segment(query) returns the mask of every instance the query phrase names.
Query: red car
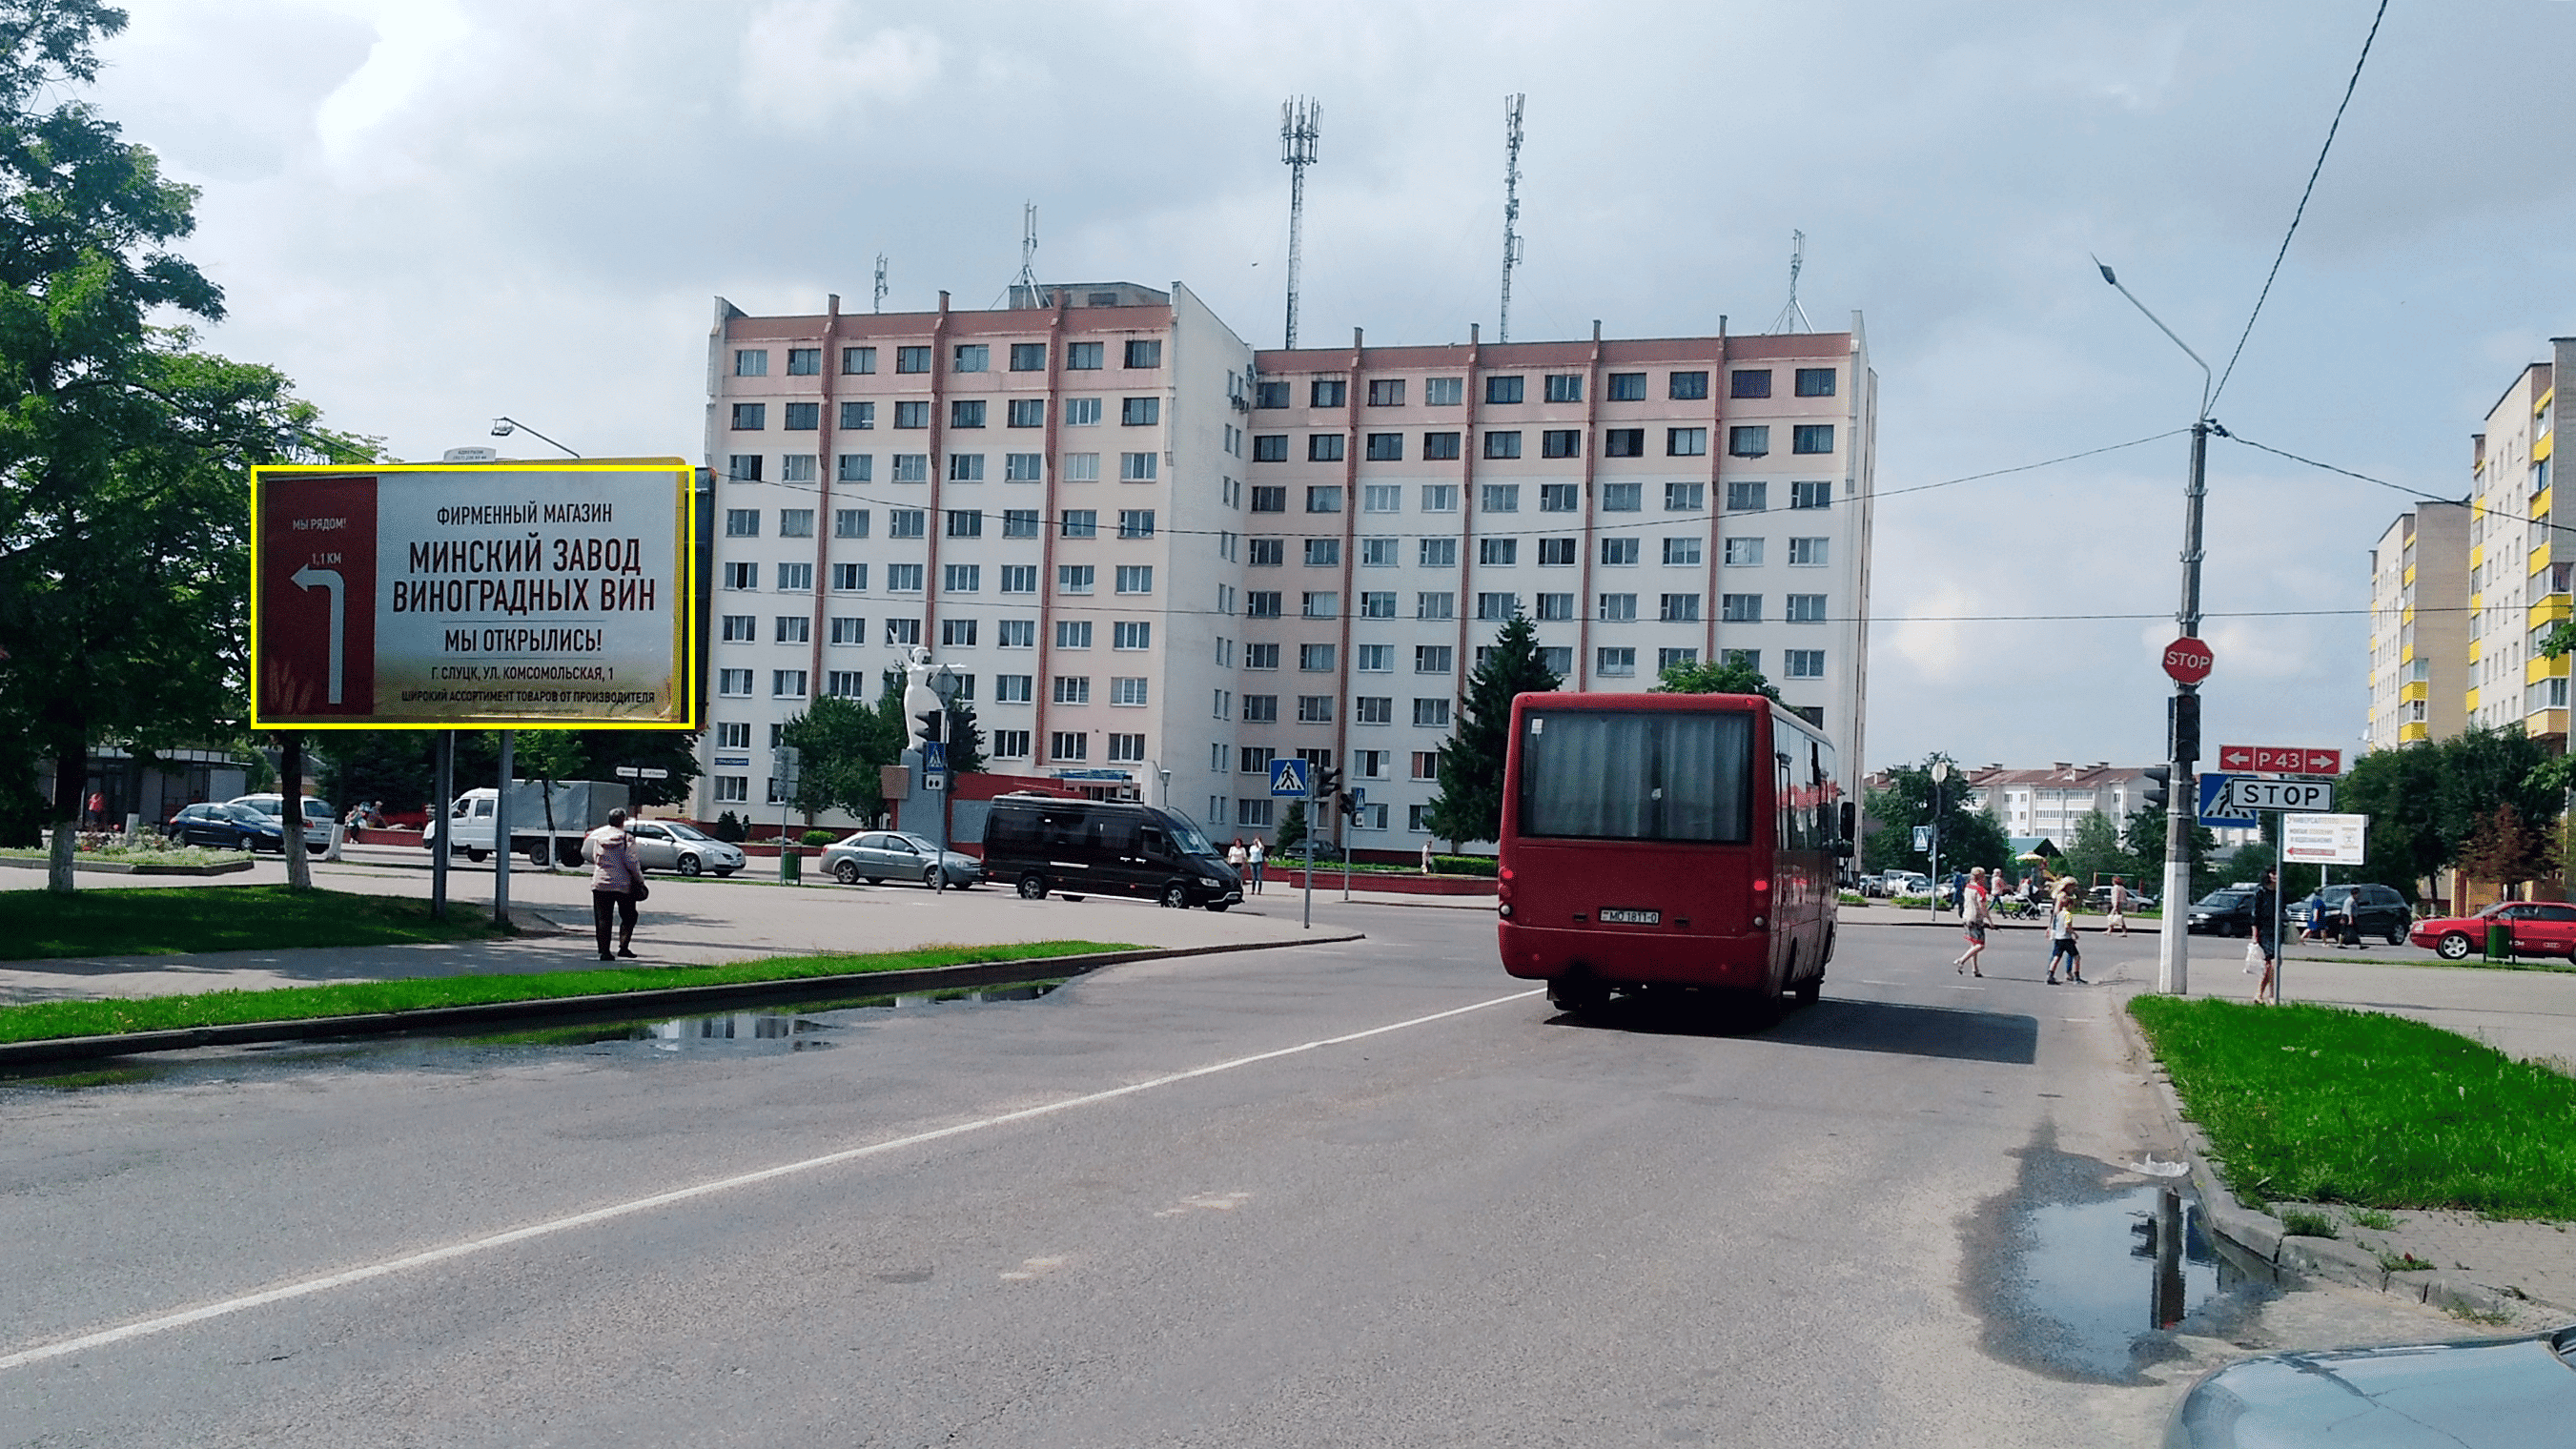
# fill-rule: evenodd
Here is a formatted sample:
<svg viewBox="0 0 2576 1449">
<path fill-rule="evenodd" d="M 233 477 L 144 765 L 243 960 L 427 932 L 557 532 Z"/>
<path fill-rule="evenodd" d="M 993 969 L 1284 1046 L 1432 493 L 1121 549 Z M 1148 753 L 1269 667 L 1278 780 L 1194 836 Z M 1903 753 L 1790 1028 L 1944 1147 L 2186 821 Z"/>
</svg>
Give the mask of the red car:
<svg viewBox="0 0 2576 1449">
<path fill-rule="evenodd" d="M 2490 924 L 2503 923 L 2510 927 L 2513 954 L 2520 956 L 2564 956 L 2576 958 L 2576 905 L 2534 902 L 2506 902 L 2491 906 L 2473 917 L 2434 918 L 2415 922 L 2408 938 L 2416 945 L 2431 949 L 2446 960 L 2459 960 L 2484 949 Z"/>
</svg>

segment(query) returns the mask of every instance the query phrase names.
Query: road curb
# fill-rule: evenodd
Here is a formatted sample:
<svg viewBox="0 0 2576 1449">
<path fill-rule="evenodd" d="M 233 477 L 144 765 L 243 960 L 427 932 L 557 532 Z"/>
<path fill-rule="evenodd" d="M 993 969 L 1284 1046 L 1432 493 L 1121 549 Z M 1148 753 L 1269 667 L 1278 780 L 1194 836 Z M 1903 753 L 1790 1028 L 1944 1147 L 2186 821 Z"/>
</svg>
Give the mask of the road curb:
<svg viewBox="0 0 2576 1449">
<path fill-rule="evenodd" d="M 1026 981 L 1035 977 L 1074 976 L 1117 964 L 1290 947 L 1345 943 L 1367 939 L 1363 932 L 1288 939 L 1094 953 L 761 982 L 716 984 L 514 1002 L 483 1003 L 402 1011 L 0 1043 L 0 1069 L 215 1046 L 400 1033 L 533 1022 L 582 1022 L 710 1011 L 844 994 L 887 995 Z"/>
<path fill-rule="evenodd" d="M 2276 1216 L 2243 1206 L 2217 1173 L 2217 1160 L 2205 1135 L 2183 1113 L 2178 1093 L 2123 999 L 2115 1013 L 2144 1067 L 2167 1124 L 2180 1140 L 2209 1230 L 2270 1271 L 2274 1280 L 2320 1278 L 2410 1298 L 2428 1306 L 2485 1315 L 2511 1315 L 2516 1307 L 2536 1306 L 2563 1313 L 2576 1309 L 2518 1292 L 2510 1296 L 2453 1274 L 2438 1272 L 2391 1272 L 2370 1252 L 2341 1240 L 2291 1235 Z"/>
</svg>

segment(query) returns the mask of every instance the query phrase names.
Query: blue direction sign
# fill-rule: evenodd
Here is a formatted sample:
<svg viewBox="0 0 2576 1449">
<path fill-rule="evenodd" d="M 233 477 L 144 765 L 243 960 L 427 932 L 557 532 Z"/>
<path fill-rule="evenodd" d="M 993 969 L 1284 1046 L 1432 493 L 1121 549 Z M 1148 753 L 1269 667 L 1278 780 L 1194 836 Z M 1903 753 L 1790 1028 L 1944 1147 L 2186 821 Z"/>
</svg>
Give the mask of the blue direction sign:
<svg viewBox="0 0 2576 1449">
<path fill-rule="evenodd" d="M 1304 798 L 1311 794 L 1307 762 L 1301 758 L 1273 759 L 1270 763 L 1270 794 L 1277 798 Z"/>
<path fill-rule="evenodd" d="M 2221 802 L 2229 800 L 2233 783 L 2239 776 L 2223 773 L 2205 773 L 2198 776 L 2199 790 L 2198 823 L 2205 826 L 2232 828 L 2253 828 L 2260 822 L 2252 815 L 2225 815 L 2213 813 L 2223 808 Z"/>
<path fill-rule="evenodd" d="M 927 741 L 921 745 L 924 770 L 932 772 L 945 772 L 948 767 L 947 757 L 944 743 L 939 741 Z"/>
</svg>

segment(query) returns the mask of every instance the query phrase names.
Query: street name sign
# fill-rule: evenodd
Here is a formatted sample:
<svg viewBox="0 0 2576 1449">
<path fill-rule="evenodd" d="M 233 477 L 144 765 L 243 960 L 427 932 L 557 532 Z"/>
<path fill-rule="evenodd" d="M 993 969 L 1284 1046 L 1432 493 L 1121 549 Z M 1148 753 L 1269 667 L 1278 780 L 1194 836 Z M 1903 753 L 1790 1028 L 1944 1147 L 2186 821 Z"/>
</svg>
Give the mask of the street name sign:
<svg viewBox="0 0 2576 1449">
<path fill-rule="evenodd" d="M 2281 854 L 2283 861 L 2335 865 L 2360 865 L 2366 863 L 2365 847 L 2369 816 L 2357 814 L 2305 813 L 2285 815 L 2282 823 Z"/>
<path fill-rule="evenodd" d="M 2162 667 L 2169 676 L 2180 683 L 2196 685 L 2208 678 L 2214 663 L 2214 657 L 2209 645 L 2199 638 L 2186 635 L 2168 645 L 2162 656 Z"/>
<path fill-rule="evenodd" d="M 2250 814 L 2238 815 L 2230 809 L 2230 787 L 2237 776 L 2214 772 L 2199 774 L 2198 779 L 2199 790 L 2197 824 L 2218 828 L 2254 828 L 2260 821 Z"/>
<path fill-rule="evenodd" d="M 2217 753 L 2217 761 L 2222 771 L 2238 773 L 2320 775 L 2340 775 L 2343 771 L 2343 752 L 2339 749 L 2267 746 L 2223 745 Z"/>
<path fill-rule="evenodd" d="M 1310 793 L 1308 763 L 1302 758 L 1272 759 L 1269 768 L 1270 794 L 1276 798 L 1306 798 Z"/>
<path fill-rule="evenodd" d="M 667 769 L 649 767 L 617 766 L 614 772 L 619 778 L 636 779 L 666 779 L 669 773 Z"/>
<path fill-rule="evenodd" d="M 262 467 L 251 470 L 251 708 L 254 728 L 695 728 L 690 622 L 695 616 L 693 469 L 682 459 Z"/>
</svg>

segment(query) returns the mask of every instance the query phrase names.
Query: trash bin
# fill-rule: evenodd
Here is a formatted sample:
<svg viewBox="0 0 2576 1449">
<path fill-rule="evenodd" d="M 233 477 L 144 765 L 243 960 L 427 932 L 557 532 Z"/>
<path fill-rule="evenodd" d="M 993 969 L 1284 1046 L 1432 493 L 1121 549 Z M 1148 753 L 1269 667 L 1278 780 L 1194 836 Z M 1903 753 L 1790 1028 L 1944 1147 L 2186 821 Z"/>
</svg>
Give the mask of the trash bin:
<svg viewBox="0 0 2576 1449">
<path fill-rule="evenodd" d="M 780 879 L 783 884 L 801 884 L 802 853 L 800 849 L 792 845 L 783 845 L 780 857 Z"/>
<path fill-rule="evenodd" d="M 2485 960 L 2503 962 L 2512 960 L 2511 929 L 2508 924 L 2501 922 L 2491 922 L 2487 928 L 2485 947 Z"/>
</svg>

